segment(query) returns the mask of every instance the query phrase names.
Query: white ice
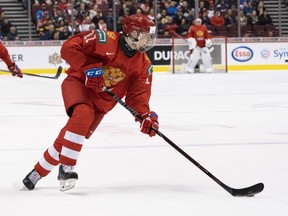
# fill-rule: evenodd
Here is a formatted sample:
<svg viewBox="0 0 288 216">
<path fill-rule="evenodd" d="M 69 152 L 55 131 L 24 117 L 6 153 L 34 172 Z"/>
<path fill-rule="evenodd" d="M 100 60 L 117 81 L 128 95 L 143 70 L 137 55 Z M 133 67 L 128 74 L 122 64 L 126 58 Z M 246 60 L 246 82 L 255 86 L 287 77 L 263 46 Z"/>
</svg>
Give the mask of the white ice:
<svg viewBox="0 0 288 216">
<path fill-rule="evenodd" d="M 288 216 L 288 72 L 270 72 L 242 72 L 210 74 L 178 74 L 154 73 L 153 94 L 151 98 L 151 109 L 159 114 L 160 131 L 223 182 L 232 188 L 242 188 L 261 182 L 265 184 L 264 191 L 253 197 L 233 197 L 203 172 L 158 136 L 150 138 L 139 132 L 139 125 L 125 108 L 119 105 L 107 115 L 91 139 L 86 141 L 76 167 L 80 179 L 73 190 L 60 192 L 56 168 L 48 176 L 40 180 L 33 191 L 23 190 L 22 180 L 42 155 L 46 148 L 50 146 L 67 120 L 64 110 L 60 89 L 64 74 L 57 80 L 44 79 L 26 76 L 22 80 L 9 76 L 0 76 L 0 174 L 0 216 L 148 216 Z"/>
</svg>

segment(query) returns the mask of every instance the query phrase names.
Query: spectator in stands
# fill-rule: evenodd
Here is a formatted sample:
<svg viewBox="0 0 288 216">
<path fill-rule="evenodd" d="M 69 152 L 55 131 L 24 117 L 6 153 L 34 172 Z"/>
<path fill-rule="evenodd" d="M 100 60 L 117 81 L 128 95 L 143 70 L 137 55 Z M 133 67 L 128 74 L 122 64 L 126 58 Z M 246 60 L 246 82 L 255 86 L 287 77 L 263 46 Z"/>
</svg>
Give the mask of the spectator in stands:
<svg viewBox="0 0 288 216">
<path fill-rule="evenodd" d="M 225 12 L 231 7 L 227 4 L 226 0 L 220 0 L 216 7 L 217 7 L 217 10 L 220 11 L 221 14 L 227 13 Z"/>
<path fill-rule="evenodd" d="M 240 8 L 242 11 L 245 5 L 246 7 L 247 1 L 246 0 L 240 0 Z"/>
<path fill-rule="evenodd" d="M 1 28 L 1 31 L 4 36 L 5 36 L 10 32 L 10 28 L 12 25 L 9 20 L 8 18 L 4 18 Z"/>
<path fill-rule="evenodd" d="M 212 26 L 223 26 L 225 23 L 224 18 L 220 15 L 220 11 L 216 10 L 215 9 L 214 16 L 211 17 L 210 22 Z"/>
<path fill-rule="evenodd" d="M 87 31 L 91 29 L 91 28 L 93 29 L 97 28 L 95 27 L 98 26 L 98 23 L 97 24 L 96 26 L 92 21 L 91 17 L 88 15 L 87 15 L 81 25 L 82 29 L 82 31 Z M 100 21 L 100 18 L 99 20 L 98 22 Z"/>
<path fill-rule="evenodd" d="M 46 3 L 42 3 L 44 4 L 41 4 L 41 8 L 36 12 L 36 24 L 39 20 L 43 19 L 46 14 L 49 14 L 50 17 L 53 17 L 53 12 L 47 8 L 47 7 Z"/>
<path fill-rule="evenodd" d="M 53 18 L 55 22 L 56 25 L 60 25 L 58 24 L 62 21 L 66 21 L 66 19 L 62 10 L 58 9 L 57 9 L 55 14 Z"/>
<path fill-rule="evenodd" d="M 109 8 L 108 13 L 106 17 L 107 29 L 110 31 L 114 31 L 114 21 L 113 12 L 112 8 Z"/>
<path fill-rule="evenodd" d="M 97 14 L 92 18 L 92 22 L 93 22 L 95 26 L 97 26 L 100 19 L 104 18 L 103 17 L 102 11 L 99 9 L 97 9 Z"/>
<path fill-rule="evenodd" d="M 247 14 L 247 18 L 248 16 L 247 21 L 247 25 L 253 25 L 251 26 L 256 25 L 258 24 L 258 18 L 256 10 L 253 10 L 251 14 Z"/>
<path fill-rule="evenodd" d="M 241 9 L 239 14 L 236 18 L 237 24 L 240 23 L 240 26 L 244 26 L 247 25 L 247 17 L 244 15 L 243 10 L 242 11 Z"/>
<path fill-rule="evenodd" d="M 230 26 L 238 24 L 236 22 L 236 16 L 235 18 L 231 9 L 229 9 L 228 8 L 227 13 L 224 18 L 225 22 L 225 25 Z"/>
<path fill-rule="evenodd" d="M 150 8 L 149 2 L 146 0 L 140 0 L 139 4 L 139 8 L 143 11 L 143 14 L 147 14 L 149 12 Z"/>
<path fill-rule="evenodd" d="M 272 20 L 271 16 L 268 14 L 267 10 L 263 11 L 263 9 L 260 9 L 260 13 L 258 19 L 258 24 L 261 25 L 271 24 L 273 23 Z"/>
<path fill-rule="evenodd" d="M 50 24 L 54 22 L 54 21 L 52 17 L 51 17 L 47 11 L 46 12 L 45 10 L 44 15 L 39 21 L 38 19 L 37 26 L 37 30 L 39 33 L 43 32 L 47 29 L 48 30 L 49 23 Z"/>
<path fill-rule="evenodd" d="M 141 8 L 137 8 L 135 14 L 143 14 L 144 13 L 142 9 Z"/>
<path fill-rule="evenodd" d="M 55 31 L 53 35 L 53 40 L 60 40 L 60 31 L 56 30 Z"/>
<path fill-rule="evenodd" d="M 179 8 L 176 15 L 175 15 L 173 19 L 173 23 L 174 23 L 179 26 L 182 22 L 182 19 L 185 18 L 184 16 L 181 8 Z"/>
<path fill-rule="evenodd" d="M 190 9 L 192 10 L 189 10 L 189 16 L 186 17 L 186 19 L 189 25 L 193 25 L 192 24 L 195 19 L 195 15 L 194 10 Z"/>
<path fill-rule="evenodd" d="M 192 9 L 188 7 L 188 5 L 187 1 L 183 1 L 180 7 L 180 8 L 182 11 L 183 15 L 187 18 L 189 15 L 189 11 Z"/>
<path fill-rule="evenodd" d="M 238 5 L 237 1 L 238 3 L 238 0 L 228 0 L 227 2 L 230 7 L 230 9 L 234 10 L 237 9 Z"/>
<path fill-rule="evenodd" d="M 82 30 L 81 26 L 77 20 L 78 19 L 73 18 L 70 23 L 68 27 L 68 28 L 72 35 L 78 34 L 78 33 L 82 32 Z"/>
<path fill-rule="evenodd" d="M 203 12 L 206 12 L 207 11 L 207 7 L 206 9 L 205 6 L 204 1 L 199 1 L 199 16 L 201 19 Z"/>
<path fill-rule="evenodd" d="M 266 11 L 266 6 L 265 8 L 264 3 L 262 0 L 260 1 L 259 2 L 259 3 L 256 9 L 257 14 L 259 17 L 260 11 L 261 10 Z"/>
<path fill-rule="evenodd" d="M 209 6 L 207 10 L 207 14 L 210 19 L 211 19 L 212 16 L 214 16 L 214 12 L 216 8 L 215 7 L 213 0 L 210 0 L 209 2 Z"/>
<path fill-rule="evenodd" d="M 248 14 L 252 14 L 252 13 L 254 9 L 252 6 L 252 4 L 251 0 L 249 0 L 245 6 L 244 5 L 243 12 L 245 16 L 248 16 Z"/>
<path fill-rule="evenodd" d="M 188 31 L 190 26 L 187 21 L 185 17 L 184 16 L 181 20 L 180 24 L 178 25 L 177 34 L 182 35 L 186 35 Z"/>
<path fill-rule="evenodd" d="M 147 12 L 147 17 L 153 21 L 154 22 L 155 22 L 154 11 L 154 9 L 152 8 L 150 8 L 148 14 Z"/>
<path fill-rule="evenodd" d="M 177 13 L 176 1 L 175 3 L 175 1 L 167 0 L 166 2 L 165 0 L 165 4 L 167 13 L 168 16 L 172 17 L 172 20 Z"/>
<path fill-rule="evenodd" d="M 169 16 L 165 17 L 167 18 L 162 18 L 161 23 L 158 27 L 158 33 L 159 37 L 164 37 L 165 33 L 167 37 L 167 33 L 171 36 L 171 35 L 175 35 L 175 33 L 176 33 L 178 29 L 178 25 L 174 23 L 173 22 L 173 18 Z"/>
<path fill-rule="evenodd" d="M 210 21 L 210 17 L 209 19 L 207 12 L 205 10 L 202 15 L 201 21 L 202 19 L 202 25 L 209 26 L 207 25 L 211 25 Z"/>
<path fill-rule="evenodd" d="M 59 40 L 65 40 L 69 39 L 72 35 L 72 33 L 70 32 L 67 24 L 65 24 L 59 34 Z"/>
<path fill-rule="evenodd" d="M 98 26 L 95 28 L 102 30 L 107 31 L 107 24 L 105 22 L 104 18 L 101 18 L 98 23 Z"/>
<path fill-rule="evenodd" d="M 84 21 L 87 16 L 89 16 L 89 10 L 87 8 L 86 4 L 82 2 L 80 2 L 80 6 L 79 10 L 77 10 L 78 12 L 78 16 L 77 18 L 80 22 Z"/>
<path fill-rule="evenodd" d="M 41 34 L 40 36 L 40 40 L 54 40 L 54 38 L 55 28 L 53 24 L 51 24 L 47 27 L 49 27 L 48 30 L 49 31 L 45 31 L 47 32 Z"/>
<path fill-rule="evenodd" d="M 68 5 L 68 1 L 66 0 L 61 0 L 59 1 L 58 2 L 58 7 L 61 11 L 65 11 L 67 9 Z"/>
<path fill-rule="evenodd" d="M 118 17 L 117 21 L 116 22 L 116 31 L 119 32 L 123 32 L 123 17 Z"/>
<path fill-rule="evenodd" d="M 9 33 L 5 36 L 7 36 L 7 40 L 10 41 L 19 41 L 20 39 L 18 35 L 17 30 L 15 26 L 11 26 L 10 29 Z"/>
</svg>

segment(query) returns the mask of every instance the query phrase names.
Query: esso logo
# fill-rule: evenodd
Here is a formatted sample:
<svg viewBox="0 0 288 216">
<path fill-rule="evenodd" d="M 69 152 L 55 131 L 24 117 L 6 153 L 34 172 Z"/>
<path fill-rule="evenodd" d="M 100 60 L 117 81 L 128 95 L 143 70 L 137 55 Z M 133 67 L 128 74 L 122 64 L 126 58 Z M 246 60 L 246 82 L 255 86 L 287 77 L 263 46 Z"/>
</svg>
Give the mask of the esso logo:
<svg viewBox="0 0 288 216">
<path fill-rule="evenodd" d="M 253 51 L 249 48 L 245 46 L 241 46 L 236 48 L 232 51 L 232 56 L 234 60 L 241 62 L 246 62 L 250 60 L 253 56 Z"/>
</svg>

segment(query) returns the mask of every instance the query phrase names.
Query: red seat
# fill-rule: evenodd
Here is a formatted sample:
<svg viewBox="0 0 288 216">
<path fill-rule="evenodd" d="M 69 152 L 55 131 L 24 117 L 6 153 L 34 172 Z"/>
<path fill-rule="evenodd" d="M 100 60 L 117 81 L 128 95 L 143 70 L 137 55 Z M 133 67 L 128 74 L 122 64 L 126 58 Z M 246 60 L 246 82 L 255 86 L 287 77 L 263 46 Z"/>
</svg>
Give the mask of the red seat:
<svg viewBox="0 0 288 216">
<path fill-rule="evenodd" d="M 262 36 L 266 34 L 265 25 L 253 25 L 253 29 L 254 33 L 258 36 Z"/>
</svg>

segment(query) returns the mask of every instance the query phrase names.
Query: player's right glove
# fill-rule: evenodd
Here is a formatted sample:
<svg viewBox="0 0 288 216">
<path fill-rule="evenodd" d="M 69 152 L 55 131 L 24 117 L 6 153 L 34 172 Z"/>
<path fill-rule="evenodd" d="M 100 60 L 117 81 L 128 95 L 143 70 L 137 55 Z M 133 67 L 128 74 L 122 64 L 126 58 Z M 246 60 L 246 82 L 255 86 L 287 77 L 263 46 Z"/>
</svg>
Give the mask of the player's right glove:
<svg viewBox="0 0 288 216">
<path fill-rule="evenodd" d="M 156 135 L 156 131 L 154 131 L 159 129 L 158 116 L 155 112 L 151 111 L 152 112 L 148 113 L 142 115 L 143 119 L 142 123 L 141 121 L 140 131 L 144 133 L 149 135 L 151 137 Z"/>
<path fill-rule="evenodd" d="M 15 62 L 13 62 L 12 65 L 9 65 L 8 68 L 12 73 L 13 76 L 16 76 L 22 78 L 23 76 L 21 69 L 19 68 Z"/>
<path fill-rule="evenodd" d="M 93 67 L 84 71 L 85 76 L 86 74 L 85 86 L 91 89 L 96 93 L 102 92 L 105 85 L 103 77 L 103 74 L 104 72 L 102 67 Z"/>
</svg>

